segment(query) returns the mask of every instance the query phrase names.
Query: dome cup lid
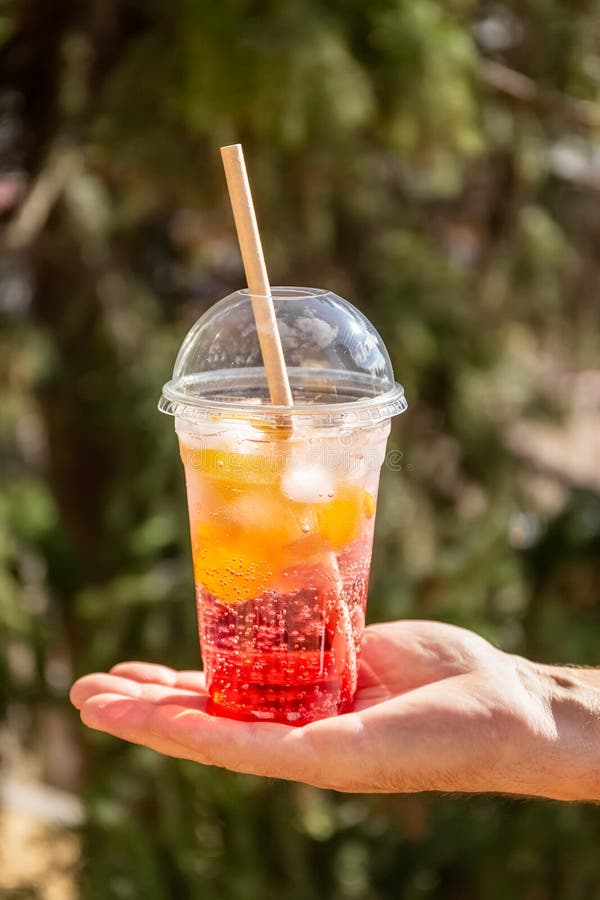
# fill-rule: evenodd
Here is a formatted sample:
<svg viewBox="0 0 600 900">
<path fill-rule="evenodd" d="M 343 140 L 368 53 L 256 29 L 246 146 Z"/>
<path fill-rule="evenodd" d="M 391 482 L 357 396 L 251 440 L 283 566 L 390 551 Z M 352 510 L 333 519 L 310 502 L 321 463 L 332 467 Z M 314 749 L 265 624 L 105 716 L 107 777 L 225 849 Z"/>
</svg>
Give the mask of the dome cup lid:
<svg viewBox="0 0 600 900">
<path fill-rule="evenodd" d="M 296 287 L 272 287 L 272 297 L 294 404 L 290 406 L 272 406 L 248 289 L 236 291 L 215 304 L 197 320 L 183 341 L 175 363 L 172 379 L 164 385 L 159 407 L 162 412 L 194 422 L 211 421 L 246 415 L 276 425 L 293 415 L 295 424 L 311 426 L 376 424 L 402 412 L 407 408 L 403 387 L 395 382 L 389 355 L 379 334 L 366 317 L 349 302 L 328 290 Z"/>
</svg>

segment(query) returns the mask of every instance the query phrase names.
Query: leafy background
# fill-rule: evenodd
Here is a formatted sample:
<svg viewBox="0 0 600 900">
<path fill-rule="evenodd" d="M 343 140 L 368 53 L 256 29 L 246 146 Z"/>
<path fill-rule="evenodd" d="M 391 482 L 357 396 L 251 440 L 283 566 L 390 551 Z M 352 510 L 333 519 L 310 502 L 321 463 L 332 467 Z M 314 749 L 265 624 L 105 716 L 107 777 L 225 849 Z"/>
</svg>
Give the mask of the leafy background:
<svg viewBox="0 0 600 900">
<path fill-rule="evenodd" d="M 412 408 L 393 425 L 392 446 L 403 452 L 401 472 L 384 471 L 369 608 L 370 620 L 428 616 L 472 627 L 506 649 L 548 661 L 600 664 L 597 592 L 600 579 L 598 292 L 600 249 L 600 3 L 588 0 L 522 0 L 518 3 L 465 0 L 221 0 L 216 4 L 193 0 L 5 0 L 0 6 L 0 210 L 4 240 L 0 261 L 0 360 L 3 394 L 0 410 L 0 588 L 2 753 L 5 773 L 0 835 L 6 851 L 16 816 L 27 814 L 44 827 L 6 859 L 0 892 L 5 897 L 162 898 L 389 900 L 448 898 L 592 900 L 600 896 L 599 817 L 593 807 L 497 798 L 345 796 L 178 763 L 81 728 L 65 697 L 73 677 L 125 658 L 149 659 L 187 668 L 199 663 L 183 483 L 171 422 L 156 413 L 156 401 L 185 331 L 212 302 L 244 283 L 217 149 L 222 143 L 244 142 L 273 283 L 325 285 L 355 302 L 381 330 Z M 63 866 L 61 877 L 36 867 L 35 854 L 67 838 L 75 849 L 67 860 L 51 851 L 48 867 Z"/>
</svg>

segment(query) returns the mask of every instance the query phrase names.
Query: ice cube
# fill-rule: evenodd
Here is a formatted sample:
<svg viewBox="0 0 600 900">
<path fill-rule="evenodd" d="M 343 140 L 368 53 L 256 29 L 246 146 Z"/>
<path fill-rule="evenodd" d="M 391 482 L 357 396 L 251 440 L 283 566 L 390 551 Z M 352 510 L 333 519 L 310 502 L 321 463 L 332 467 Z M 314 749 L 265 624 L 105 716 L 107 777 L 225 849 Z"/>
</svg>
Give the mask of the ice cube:
<svg viewBox="0 0 600 900">
<path fill-rule="evenodd" d="M 263 490 L 253 490 L 244 492 L 229 505 L 229 514 L 233 522 L 249 529 L 253 528 L 262 530 L 274 527 L 280 511 L 273 503 L 268 493 Z"/>
<path fill-rule="evenodd" d="M 282 474 L 282 491 L 291 500 L 302 503 L 314 503 L 327 502 L 330 498 L 334 489 L 334 483 L 330 474 L 321 466 L 315 464 L 296 467 Z"/>
<path fill-rule="evenodd" d="M 216 418 L 214 422 L 209 420 L 199 423 L 191 423 L 182 419 L 176 419 L 176 430 L 179 437 L 185 445 L 191 449 L 213 449 L 246 454 L 251 453 L 255 454 L 261 450 L 260 440 L 264 440 L 264 433 L 249 422 L 242 419 L 225 420 Z"/>
</svg>

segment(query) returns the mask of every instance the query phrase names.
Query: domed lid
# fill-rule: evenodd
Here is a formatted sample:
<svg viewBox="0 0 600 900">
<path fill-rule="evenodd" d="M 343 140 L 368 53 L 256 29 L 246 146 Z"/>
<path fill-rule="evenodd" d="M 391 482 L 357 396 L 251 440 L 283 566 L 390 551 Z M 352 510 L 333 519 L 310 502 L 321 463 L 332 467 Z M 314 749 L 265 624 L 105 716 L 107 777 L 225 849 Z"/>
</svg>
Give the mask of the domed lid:
<svg viewBox="0 0 600 900">
<path fill-rule="evenodd" d="M 271 402 L 248 289 L 237 291 L 218 302 L 199 318 L 185 338 L 176 360 L 172 379 L 164 385 L 158 408 L 163 412 L 194 421 L 249 414 L 254 418 L 281 422 L 281 416 L 290 415 L 308 425 L 324 425 L 374 423 L 404 411 L 407 406 L 402 386 L 395 382 L 390 358 L 381 337 L 365 316 L 346 300 L 327 290 L 293 287 L 273 287 L 272 296 L 294 403 L 292 407 L 272 406 Z"/>
</svg>

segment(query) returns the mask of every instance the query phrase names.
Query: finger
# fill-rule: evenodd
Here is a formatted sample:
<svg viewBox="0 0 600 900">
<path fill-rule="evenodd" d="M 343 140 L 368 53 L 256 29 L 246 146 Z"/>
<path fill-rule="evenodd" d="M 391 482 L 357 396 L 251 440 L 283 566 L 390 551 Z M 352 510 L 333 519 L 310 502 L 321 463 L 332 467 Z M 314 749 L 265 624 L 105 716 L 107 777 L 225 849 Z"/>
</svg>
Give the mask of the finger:
<svg viewBox="0 0 600 900">
<path fill-rule="evenodd" d="M 203 672 L 187 670 L 178 671 L 162 665 L 132 661 L 117 664 L 110 669 L 111 674 L 122 676 L 138 682 L 149 682 L 175 686 L 188 690 L 205 691 L 206 687 L 205 677 Z"/>
<path fill-rule="evenodd" d="M 241 772 L 286 778 L 291 778 L 300 771 L 287 757 L 275 762 L 282 755 L 278 748 L 273 748 L 273 739 L 287 736 L 294 728 L 266 723 L 248 723 L 215 717 L 187 706 L 179 705 L 160 706 L 138 698 L 129 698 L 119 694 L 106 693 L 92 696 L 81 708 L 81 719 L 87 726 L 133 743 L 140 744 L 169 755 L 211 765 L 215 765 Z M 260 729 L 262 741 L 253 741 L 254 728 Z"/>
<path fill-rule="evenodd" d="M 356 783 L 356 777 L 350 770 L 350 760 L 354 770 L 361 769 L 361 761 L 357 755 L 361 741 L 362 725 L 357 716 L 350 714 L 331 718 L 302 727 L 294 727 L 270 722 L 244 722 L 204 714 L 192 709 L 164 705 L 155 709 L 148 723 L 148 728 L 161 738 L 168 737 L 192 752 L 202 753 L 205 759 L 212 764 L 242 773 L 302 782 L 320 787 L 347 790 L 347 783 Z"/>
<path fill-rule="evenodd" d="M 206 708 L 207 693 L 185 690 L 179 688 L 145 682 L 139 682 L 106 673 L 95 673 L 83 677 L 74 684 L 70 692 L 71 701 L 77 708 L 81 708 L 82 704 L 95 695 L 109 693 L 127 697 L 143 699 L 157 704 L 166 703 L 180 703 L 199 708 Z"/>
<path fill-rule="evenodd" d="M 173 740 L 192 754 L 201 756 L 211 763 L 234 771 L 273 777 L 293 778 L 300 754 L 293 736 L 296 729 L 289 726 L 266 722 L 254 723 L 235 720 L 207 714 L 184 705 L 175 704 L 155 707 L 148 722 L 148 727 L 157 738 Z"/>
<path fill-rule="evenodd" d="M 128 661 L 115 664 L 110 670 L 111 674 L 123 676 L 141 682 L 148 682 L 161 683 L 166 685 L 175 686 L 177 679 L 177 671 L 164 665 L 155 664 L 139 661 Z"/>
<path fill-rule="evenodd" d="M 155 707 L 150 702 L 117 694 L 106 693 L 93 696 L 83 704 L 81 710 L 81 720 L 86 726 L 106 733 L 129 742 L 145 746 L 160 753 L 177 758 L 186 759 L 205 764 L 209 763 L 198 752 L 189 750 L 166 737 L 158 737 L 147 729 L 147 722 Z"/>
<path fill-rule="evenodd" d="M 140 696 L 140 685 L 127 679 L 104 673 L 91 673 L 77 680 L 71 688 L 69 697 L 72 704 L 79 709 L 88 698 L 94 695 L 110 692 L 135 698 Z"/>
<path fill-rule="evenodd" d="M 177 686 L 182 689 L 193 690 L 199 692 L 204 692 L 207 690 L 205 673 L 201 671 L 191 670 L 182 670 L 178 672 L 177 682 Z"/>
</svg>

